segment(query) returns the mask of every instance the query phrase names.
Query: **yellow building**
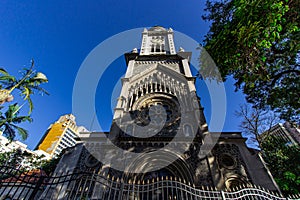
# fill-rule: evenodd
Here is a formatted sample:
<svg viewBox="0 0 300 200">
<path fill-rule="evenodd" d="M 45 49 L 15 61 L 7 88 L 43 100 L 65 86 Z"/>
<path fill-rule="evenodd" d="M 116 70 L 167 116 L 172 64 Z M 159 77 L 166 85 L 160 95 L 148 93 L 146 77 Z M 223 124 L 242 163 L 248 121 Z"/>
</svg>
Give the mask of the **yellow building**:
<svg viewBox="0 0 300 200">
<path fill-rule="evenodd" d="M 77 126 L 75 120 L 75 116 L 71 114 L 67 114 L 60 117 L 59 120 L 52 124 L 50 126 L 44 135 L 41 139 L 36 148 L 37 150 L 41 150 L 45 152 L 51 156 L 49 157 L 53 157 L 59 155 L 62 151 L 64 149 L 68 147 L 75 146 L 76 142 L 75 138 L 78 137 L 79 131 L 83 128 Z"/>
</svg>

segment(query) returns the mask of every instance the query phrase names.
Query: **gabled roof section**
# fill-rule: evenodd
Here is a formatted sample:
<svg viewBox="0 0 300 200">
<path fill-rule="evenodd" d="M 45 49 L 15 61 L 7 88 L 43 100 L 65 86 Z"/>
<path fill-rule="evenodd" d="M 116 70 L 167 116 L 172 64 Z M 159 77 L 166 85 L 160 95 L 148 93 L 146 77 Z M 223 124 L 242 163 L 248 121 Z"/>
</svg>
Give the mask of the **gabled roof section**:
<svg viewBox="0 0 300 200">
<path fill-rule="evenodd" d="M 186 82 L 186 78 L 183 74 L 179 73 L 172 69 L 160 63 L 157 63 L 155 64 L 143 72 L 144 73 L 137 74 L 129 78 L 129 82 L 132 83 L 140 80 L 141 79 L 145 79 L 145 77 L 148 77 L 156 73 L 156 72 L 160 72 L 164 74 L 168 75 L 173 78 L 181 82 Z"/>
</svg>

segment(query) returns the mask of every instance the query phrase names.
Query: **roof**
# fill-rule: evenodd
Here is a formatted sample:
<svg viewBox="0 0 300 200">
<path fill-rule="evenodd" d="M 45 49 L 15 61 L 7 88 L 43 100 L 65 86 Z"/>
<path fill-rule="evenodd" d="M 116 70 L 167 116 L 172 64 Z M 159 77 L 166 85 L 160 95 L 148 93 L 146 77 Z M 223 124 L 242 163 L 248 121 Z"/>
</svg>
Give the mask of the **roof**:
<svg viewBox="0 0 300 200">
<path fill-rule="evenodd" d="M 47 175 L 44 170 L 39 169 L 35 169 L 28 172 L 25 172 L 19 175 L 16 175 L 12 177 L 5 179 L 0 182 L 5 183 L 18 183 L 22 182 L 33 183 L 37 183 L 35 182 L 39 181 L 40 177 L 46 177 Z"/>
<path fill-rule="evenodd" d="M 154 26 L 150 28 L 149 31 L 166 31 L 166 29 L 164 27 L 160 26 Z"/>
</svg>

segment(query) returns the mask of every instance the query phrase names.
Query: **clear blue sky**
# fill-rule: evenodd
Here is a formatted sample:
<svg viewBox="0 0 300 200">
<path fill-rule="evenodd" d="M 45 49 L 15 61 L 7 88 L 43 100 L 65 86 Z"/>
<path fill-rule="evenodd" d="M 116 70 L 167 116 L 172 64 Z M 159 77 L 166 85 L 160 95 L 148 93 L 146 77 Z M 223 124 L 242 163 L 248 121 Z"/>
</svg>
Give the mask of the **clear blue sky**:
<svg viewBox="0 0 300 200">
<path fill-rule="evenodd" d="M 77 72 L 81 64 L 90 51 L 107 38 L 125 30 L 141 27 L 150 27 L 154 25 L 159 25 L 172 28 L 187 35 L 201 43 L 204 35 L 208 30 L 209 24 L 200 19 L 203 13 L 204 1 L 195 0 L 185 1 L 158 0 L 146 1 L 131 0 L 127 1 L 100 0 L 88 1 L 68 1 L 64 0 L 56 1 L 25 1 L 1 0 L 0 5 L 0 66 L 17 76 L 19 70 L 25 65 L 29 66 L 31 57 L 35 59 L 37 69 L 47 75 L 49 83 L 44 86 L 51 96 L 41 96 L 37 95 L 33 97 L 35 107 L 32 116 L 34 120 L 31 124 L 21 125 L 29 131 L 29 137 L 25 143 L 33 149 L 50 124 L 57 120 L 60 115 L 72 113 L 72 91 Z M 101 81 L 98 87 L 107 87 L 106 94 L 101 94 L 102 100 L 98 95 L 96 102 L 97 110 L 102 109 L 101 124 L 104 129 L 109 129 L 112 116 L 110 103 L 111 99 L 112 85 L 126 69 L 124 58 L 120 58 L 112 64 L 112 68 L 106 72 L 107 81 Z M 227 117 L 223 131 L 238 131 L 238 121 L 233 113 L 238 108 L 238 104 L 243 102 L 243 96 L 239 93 L 234 93 L 233 82 L 229 81 L 226 85 L 227 101 Z M 200 95 L 208 119 L 210 114 L 210 101 L 207 96 Z M 78 121 L 78 125 L 85 125 L 88 129 L 91 124 L 82 124 Z"/>
</svg>

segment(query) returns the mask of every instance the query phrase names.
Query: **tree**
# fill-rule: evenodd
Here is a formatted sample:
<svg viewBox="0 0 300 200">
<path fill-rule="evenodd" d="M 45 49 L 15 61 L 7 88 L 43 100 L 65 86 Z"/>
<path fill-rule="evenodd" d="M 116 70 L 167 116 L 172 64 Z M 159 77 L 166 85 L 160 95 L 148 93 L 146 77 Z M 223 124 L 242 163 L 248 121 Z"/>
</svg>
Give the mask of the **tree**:
<svg viewBox="0 0 300 200">
<path fill-rule="evenodd" d="M 277 115 L 269 110 L 262 110 L 251 106 L 247 104 L 243 104 L 242 106 L 241 104 L 239 110 L 235 111 L 235 115 L 241 119 L 241 122 L 239 126 L 241 129 L 244 135 L 248 138 L 246 143 L 249 146 L 256 149 L 260 149 L 261 148 L 259 142 L 259 136 L 260 134 L 271 130 L 271 129 L 275 124 L 279 123 L 279 119 Z"/>
<path fill-rule="evenodd" d="M 23 99 L 29 103 L 29 112 L 27 116 L 19 116 L 20 110 L 23 106 L 20 106 L 16 103 L 9 105 L 7 111 L 3 114 L 1 111 L 5 106 L 0 107 L 0 130 L 3 131 L 4 135 L 11 141 L 15 138 L 17 132 L 21 137 L 24 141 L 28 136 L 28 134 L 26 130 L 16 125 L 26 121 L 31 122 L 32 120 L 30 116 L 33 108 L 33 103 L 31 97 L 35 92 L 39 92 L 43 94 L 49 94 L 39 85 L 48 81 L 45 75 L 40 72 L 36 72 L 33 68 L 34 68 L 34 61 L 32 60 L 30 68 L 24 68 L 22 72 L 21 71 L 22 76 L 19 80 L 14 76 L 10 75 L 4 68 L 0 68 L 0 104 L 2 104 L 13 101 L 14 97 L 12 94 L 14 90 L 19 90 L 21 95 Z"/>
<path fill-rule="evenodd" d="M 285 141 L 277 137 L 270 135 L 261 142 L 262 151 L 262 155 L 268 166 L 274 178 L 281 190 L 285 195 L 298 194 L 300 193 L 300 150 L 299 146 L 291 146 L 287 145 Z"/>
<path fill-rule="evenodd" d="M 220 1 L 207 0 L 205 10 L 208 13 L 202 18 L 212 22 L 209 32 L 206 35 L 203 45 L 205 49 L 215 61 L 221 75 L 220 81 L 225 81 L 230 75 L 236 80 L 235 85 L 237 90 L 241 89 L 246 96 L 246 100 L 258 108 L 270 108 L 279 113 L 281 118 L 290 121 L 299 122 L 300 118 L 300 64 L 300 4 L 300 0 L 253 0 L 249 1 L 243 0 L 218 0 Z M 200 73 L 203 78 L 217 78 L 216 68 L 210 67 L 208 59 L 204 56 L 200 57 Z"/>
<path fill-rule="evenodd" d="M 43 155 L 39 156 L 30 152 L 26 151 L 22 151 L 21 149 L 15 149 L 13 150 L 8 152 L 4 152 L 0 153 L 0 166 L 6 166 L 16 168 L 18 168 L 22 173 L 24 169 L 26 171 L 34 169 L 41 169 L 45 171 L 47 175 L 49 175 L 54 172 L 55 169 L 61 157 L 61 155 L 58 156 L 50 159 L 46 159 Z"/>
<path fill-rule="evenodd" d="M 0 69 L 0 103 L 1 104 L 12 101 L 13 97 L 12 92 L 16 89 L 20 91 L 23 98 L 23 99 L 28 101 L 29 105 L 29 114 L 31 113 L 33 108 L 33 104 L 31 99 L 31 95 L 35 92 L 39 92 L 43 94 L 48 94 L 48 92 L 41 87 L 39 85 L 48 81 L 47 77 L 42 73 L 41 72 L 37 72 L 33 69 L 34 67 L 34 62 L 32 59 L 31 63 L 31 67 L 29 69 L 25 68 L 24 68 L 22 72 L 21 71 L 22 76 L 19 80 L 14 76 L 10 75 L 5 69 L 1 68 Z"/>
<path fill-rule="evenodd" d="M 240 110 L 236 111 L 236 115 L 242 119 L 241 122 L 240 127 L 248 139 L 247 142 L 248 146 L 257 149 L 261 150 L 262 155 L 276 182 L 281 190 L 285 195 L 295 194 L 299 194 L 300 178 L 300 151 L 299 146 L 290 146 L 281 138 L 273 136 L 270 132 L 271 128 L 279 122 L 279 118 L 273 112 L 266 110 L 261 110 L 246 104 L 240 106 Z M 260 134 L 263 133 L 264 135 L 263 139 L 261 139 Z"/>
<path fill-rule="evenodd" d="M 5 136 L 11 141 L 15 138 L 16 134 L 16 132 L 21 136 L 22 140 L 26 140 L 28 136 L 28 131 L 16 125 L 18 124 L 26 121 L 31 122 L 32 120 L 30 116 L 17 116 L 19 115 L 19 111 L 21 107 L 16 103 L 12 105 L 9 105 L 8 109 L 5 113 L 4 116 L 0 110 L 0 126 L 3 132 L 4 136 Z"/>
</svg>

